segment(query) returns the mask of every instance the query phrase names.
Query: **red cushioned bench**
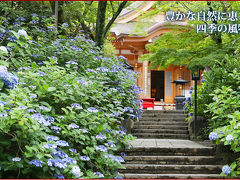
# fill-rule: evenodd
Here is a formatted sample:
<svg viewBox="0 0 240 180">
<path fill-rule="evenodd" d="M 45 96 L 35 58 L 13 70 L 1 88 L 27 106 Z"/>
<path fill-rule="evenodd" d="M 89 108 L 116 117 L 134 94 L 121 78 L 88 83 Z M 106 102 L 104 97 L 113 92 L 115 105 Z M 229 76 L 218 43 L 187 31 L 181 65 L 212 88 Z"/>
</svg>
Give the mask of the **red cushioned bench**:
<svg viewBox="0 0 240 180">
<path fill-rule="evenodd" d="M 154 110 L 154 104 L 155 98 L 142 98 L 143 102 L 142 103 L 143 108 L 145 108 L 145 109 L 149 107 L 152 107 Z"/>
</svg>

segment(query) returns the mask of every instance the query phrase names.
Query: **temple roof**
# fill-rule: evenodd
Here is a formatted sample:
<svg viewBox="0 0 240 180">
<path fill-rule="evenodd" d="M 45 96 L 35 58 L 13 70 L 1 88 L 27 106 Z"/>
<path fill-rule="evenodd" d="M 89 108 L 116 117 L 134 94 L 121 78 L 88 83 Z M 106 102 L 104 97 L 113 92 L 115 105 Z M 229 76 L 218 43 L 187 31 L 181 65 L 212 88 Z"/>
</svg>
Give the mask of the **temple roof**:
<svg viewBox="0 0 240 180">
<path fill-rule="evenodd" d="M 141 13 L 147 11 L 151 10 L 152 7 L 154 3 L 154 1 L 137 1 L 133 3 L 129 6 L 130 7 L 124 8 L 113 27 L 111 28 L 110 32 L 115 34 L 118 38 L 128 35 L 130 35 L 134 37 L 143 37 L 145 36 L 136 35 L 138 34 L 136 31 L 137 17 L 141 15 Z M 165 17 L 165 13 L 159 13 L 159 14 L 152 18 L 150 23 L 142 28 L 140 32 L 145 32 L 148 34 L 149 38 L 153 38 L 149 36 L 157 31 L 165 28 L 177 25 L 180 26 L 185 26 L 188 24 L 185 22 L 180 22 L 182 21 L 174 22 L 170 22 L 166 21 Z"/>
</svg>

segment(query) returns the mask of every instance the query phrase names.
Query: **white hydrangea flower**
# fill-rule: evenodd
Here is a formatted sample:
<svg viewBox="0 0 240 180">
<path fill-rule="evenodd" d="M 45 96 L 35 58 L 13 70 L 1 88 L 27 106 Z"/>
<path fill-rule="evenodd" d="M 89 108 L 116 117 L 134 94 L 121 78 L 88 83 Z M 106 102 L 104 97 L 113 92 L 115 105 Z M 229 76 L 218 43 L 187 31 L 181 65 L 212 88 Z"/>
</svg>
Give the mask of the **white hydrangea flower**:
<svg viewBox="0 0 240 180">
<path fill-rule="evenodd" d="M 77 178 L 81 176 L 81 171 L 79 167 L 77 166 L 73 166 L 72 169 L 72 173 L 76 178 L 77 176 Z"/>
<path fill-rule="evenodd" d="M 18 36 L 22 36 L 21 35 L 25 37 L 27 37 L 28 36 L 26 31 L 22 29 L 23 30 L 18 30 L 18 34 L 17 32 Z"/>
<path fill-rule="evenodd" d="M 233 136 L 230 134 L 231 135 L 227 135 L 226 140 L 226 141 L 230 142 L 230 141 L 234 140 Z"/>
<path fill-rule="evenodd" d="M 6 47 L 4 46 L 0 46 L 0 51 L 2 51 L 2 53 L 7 54 L 8 54 L 8 51 Z"/>
</svg>

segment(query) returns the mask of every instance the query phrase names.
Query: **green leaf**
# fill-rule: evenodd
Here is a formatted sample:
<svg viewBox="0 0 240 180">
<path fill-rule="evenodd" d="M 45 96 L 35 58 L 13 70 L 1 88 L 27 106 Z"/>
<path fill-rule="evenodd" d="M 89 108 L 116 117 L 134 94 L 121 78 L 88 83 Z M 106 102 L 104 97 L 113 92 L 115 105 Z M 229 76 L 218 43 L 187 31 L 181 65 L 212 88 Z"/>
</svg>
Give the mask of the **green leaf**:
<svg viewBox="0 0 240 180">
<path fill-rule="evenodd" d="M 57 89 L 54 87 L 50 87 L 46 90 L 49 92 L 55 91 Z"/>
</svg>

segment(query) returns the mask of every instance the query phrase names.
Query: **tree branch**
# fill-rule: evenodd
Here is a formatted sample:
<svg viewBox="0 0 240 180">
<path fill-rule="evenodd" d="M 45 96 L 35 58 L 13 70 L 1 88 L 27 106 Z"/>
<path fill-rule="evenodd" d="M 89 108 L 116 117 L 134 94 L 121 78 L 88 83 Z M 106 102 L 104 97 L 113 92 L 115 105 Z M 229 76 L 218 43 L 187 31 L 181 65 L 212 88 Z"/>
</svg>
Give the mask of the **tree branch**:
<svg viewBox="0 0 240 180">
<path fill-rule="evenodd" d="M 113 16 L 106 26 L 104 32 L 104 37 L 105 37 L 107 33 L 111 26 L 119 15 L 125 6 L 127 2 L 128 1 L 126 1 L 122 2 L 119 6 L 119 7 L 117 11 Z"/>
</svg>

